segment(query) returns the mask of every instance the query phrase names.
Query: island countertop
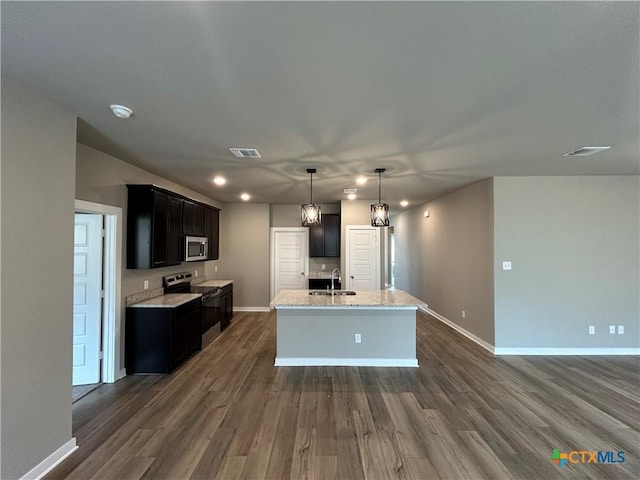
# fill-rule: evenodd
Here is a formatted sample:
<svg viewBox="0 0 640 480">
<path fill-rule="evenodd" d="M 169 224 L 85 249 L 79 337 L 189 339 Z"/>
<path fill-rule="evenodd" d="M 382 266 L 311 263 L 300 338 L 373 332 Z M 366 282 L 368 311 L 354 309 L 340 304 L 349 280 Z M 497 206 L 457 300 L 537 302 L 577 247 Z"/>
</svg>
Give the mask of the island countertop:
<svg viewBox="0 0 640 480">
<path fill-rule="evenodd" d="M 270 306 L 279 309 L 304 308 L 371 308 L 410 309 L 414 310 L 426 303 L 401 290 L 357 291 L 355 295 L 334 296 L 330 295 L 309 295 L 310 290 L 282 290 L 270 301 Z"/>
</svg>

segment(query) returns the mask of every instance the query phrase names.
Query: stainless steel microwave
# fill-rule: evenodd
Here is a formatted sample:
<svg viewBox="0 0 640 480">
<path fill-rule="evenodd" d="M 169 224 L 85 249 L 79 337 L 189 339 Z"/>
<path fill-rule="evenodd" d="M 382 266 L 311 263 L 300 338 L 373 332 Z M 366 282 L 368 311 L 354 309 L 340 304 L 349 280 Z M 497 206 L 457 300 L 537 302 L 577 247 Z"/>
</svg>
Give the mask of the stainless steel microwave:
<svg viewBox="0 0 640 480">
<path fill-rule="evenodd" d="M 184 260 L 188 262 L 191 261 L 202 261 L 207 259 L 208 255 L 208 237 L 185 236 L 185 256 Z"/>
</svg>

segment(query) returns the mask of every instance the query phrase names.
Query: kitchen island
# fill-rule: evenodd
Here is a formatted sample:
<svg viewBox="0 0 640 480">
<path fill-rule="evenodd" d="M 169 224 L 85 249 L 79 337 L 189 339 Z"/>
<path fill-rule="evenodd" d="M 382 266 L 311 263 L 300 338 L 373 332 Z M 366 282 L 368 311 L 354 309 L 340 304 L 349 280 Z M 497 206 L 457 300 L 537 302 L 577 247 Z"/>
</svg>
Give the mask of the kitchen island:
<svg viewBox="0 0 640 480">
<path fill-rule="evenodd" d="M 388 367 L 417 367 L 416 348 L 416 309 L 425 303 L 401 290 L 358 291 L 353 295 L 312 295 L 310 290 L 284 290 L 277 294 L 269 305 L 277 310 L 277 349 L 275 366 L 365 366 Z"/>
</svg>

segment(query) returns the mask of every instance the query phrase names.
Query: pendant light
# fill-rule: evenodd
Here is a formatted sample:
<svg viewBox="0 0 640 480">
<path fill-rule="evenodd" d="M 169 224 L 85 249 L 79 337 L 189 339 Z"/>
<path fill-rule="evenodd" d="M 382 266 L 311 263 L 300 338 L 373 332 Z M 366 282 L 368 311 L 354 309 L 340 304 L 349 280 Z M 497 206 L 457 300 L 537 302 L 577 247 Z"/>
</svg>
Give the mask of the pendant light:
<svg viewBox="0 0 640 480">
<path fill-rule="evenodd" d="M 321 210 L 320 206 L 313 203 L 313 199 L 312 195 L 313 191 L 313 174 L 316 173 L 316 169 L 307 169 L 307 173 L 309 173 L 311 178 L 310 185 L 310 204 L 303 204 L 301 207 L 301 223 L 303 227 L 320 226 L 321 224 Z"/>
<path fill-rule="evenodd" d="M 378 168 L 374 171 L 378 173 L 379 181 L 378 183 L 379 187 L 379 193 L 378 204 L 371 205 L 371 226 L 378 227 L 382 227 L 389 226 L 389 205 L 385 203 L 381 203 L 381 174 L 387 169 L 383 168 Z"/>
</svg>

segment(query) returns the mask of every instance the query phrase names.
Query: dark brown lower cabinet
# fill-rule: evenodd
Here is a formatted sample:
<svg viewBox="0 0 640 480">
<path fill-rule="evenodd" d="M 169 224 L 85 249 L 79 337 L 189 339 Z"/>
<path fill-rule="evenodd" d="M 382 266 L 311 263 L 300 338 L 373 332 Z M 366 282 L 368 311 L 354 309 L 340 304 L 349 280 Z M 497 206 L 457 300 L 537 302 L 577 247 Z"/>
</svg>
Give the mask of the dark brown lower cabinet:
<svg viewBox="0 0 640 480">
<path fill-rule="evenodd" d="M 221 321 L 221 329 L 228 327 L 233 316 L 233 285 L 231 284 L 222 288 L 220 300 L 222 318 Z"/>
<path fill-rule="evenodd" d="M 127 374 L 160 373 L 169 373 L 175 369 L 195 352 L 201 349 L 202 327 L 200 299 L 198 298 L 174 308 L 134 307 L 127 307 L 126 312 L 125 343 L 125 365 Z"/>
</svg>

